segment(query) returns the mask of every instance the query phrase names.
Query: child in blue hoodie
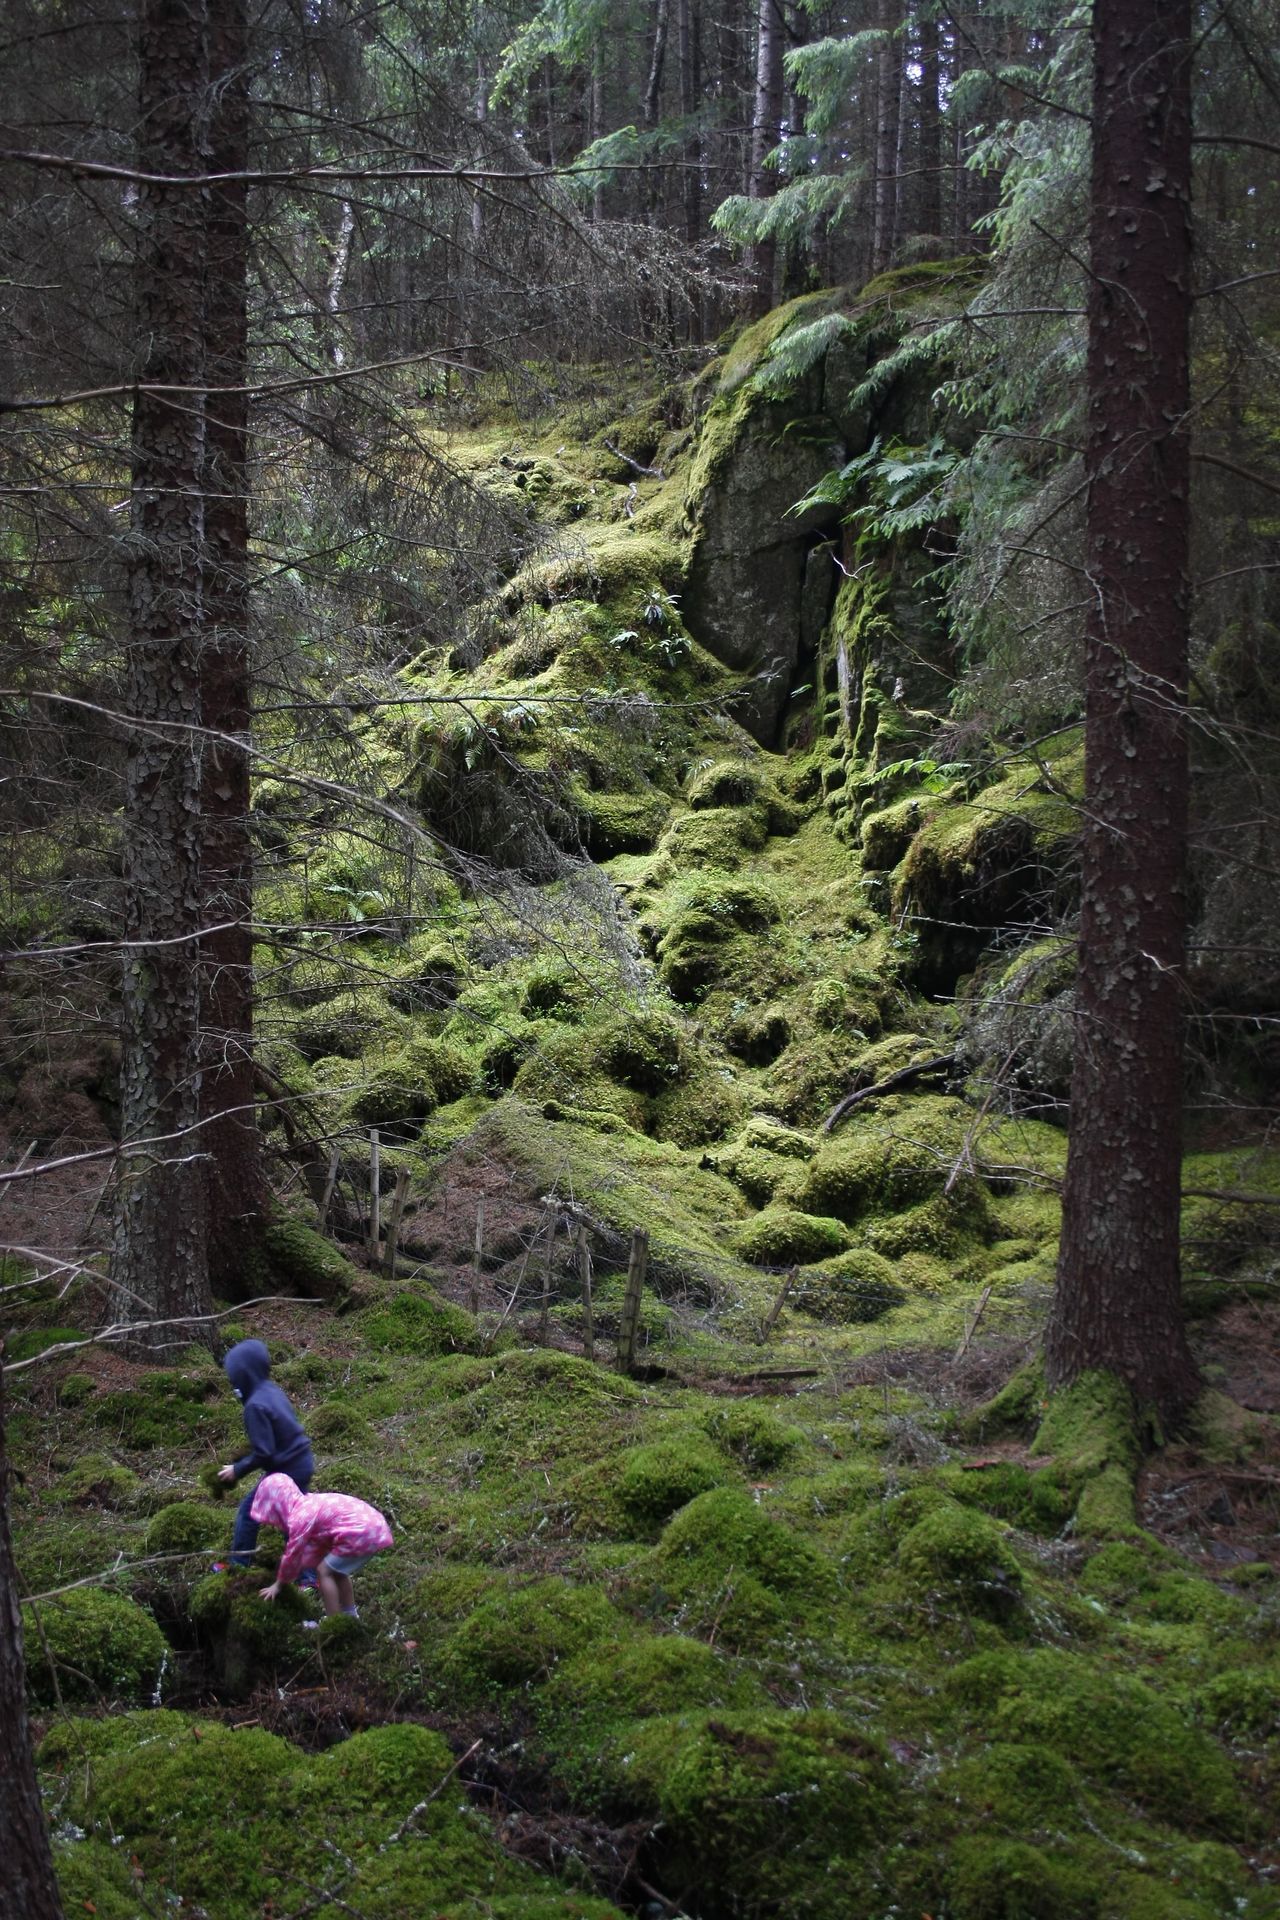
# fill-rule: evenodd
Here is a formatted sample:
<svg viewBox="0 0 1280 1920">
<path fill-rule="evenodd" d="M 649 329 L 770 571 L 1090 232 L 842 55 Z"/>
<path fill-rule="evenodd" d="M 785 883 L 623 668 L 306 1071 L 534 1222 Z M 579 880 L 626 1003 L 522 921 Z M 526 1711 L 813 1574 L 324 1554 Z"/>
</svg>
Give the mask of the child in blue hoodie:
<svg viewBox="0 0 1280 1920">
<path fill-rule="evenodd" d="M 286 1474 L 305 1495 L 316 1467 L 311 1446 L 285 1391 L 270 1379 L 270 1358 L 265 1344 L 252 1338 L 231 1347 L 222 1364 L 241 1405 L 250 1451 L 236 1461 L 219 1468 L 218 1480 L 231 1485 L 255 1470 Z M 237 1510 L 230 1559 L 242 1568 L 251 1565 L 260 1527 L 251 1514 L 253 1492 L 246 1494 Z"/>
</svg>

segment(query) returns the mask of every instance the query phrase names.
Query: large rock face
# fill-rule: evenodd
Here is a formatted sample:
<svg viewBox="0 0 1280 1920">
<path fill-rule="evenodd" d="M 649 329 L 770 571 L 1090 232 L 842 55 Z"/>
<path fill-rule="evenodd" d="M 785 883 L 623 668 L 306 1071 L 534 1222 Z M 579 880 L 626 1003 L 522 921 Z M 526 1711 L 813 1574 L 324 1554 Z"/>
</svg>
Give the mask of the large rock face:
<svg viewBox="0 0 1280 1920">
<path fill-rule="evenodd" d="M 759 390 L 754 377 L 767 350 L 792 326 L 817 318 L 836 296 L 824 295 L 793 302 L 747 332 L 728 355 L 703 425 L 688 490 L 686 512 L 694 537 L 685 594 L 687 618 L 701 641 L 733 670 L 755 677 L 737 717 L 762 744 L 775 744 L 799 665 L 812 654 L 830 609 L 838 574 L 822 543 L 838 526 L 839 510 L 828 506 L 797 515 L 790 510 L 826 473 L 849 457 L 848 424 L 829 403 L 824 358 L 797 382 L 784 404 Z"/>
</svg>

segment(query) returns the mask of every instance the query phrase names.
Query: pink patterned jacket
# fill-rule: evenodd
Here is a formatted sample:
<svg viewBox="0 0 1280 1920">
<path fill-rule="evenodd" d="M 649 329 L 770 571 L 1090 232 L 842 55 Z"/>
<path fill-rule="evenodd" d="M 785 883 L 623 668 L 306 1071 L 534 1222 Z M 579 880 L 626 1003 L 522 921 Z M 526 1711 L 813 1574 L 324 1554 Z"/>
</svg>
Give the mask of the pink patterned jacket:
<svg viewBox="0 0 1280 1920">
<path fill-rule="evenodd" d="M 303 1495 L 286 1474 L 269 1474 L 262 1479 L 253 1496 L 251 1516 L 257 1522 L 279 1528 L 289 1536 L 276 1576 L 283 1583 L 291 1582 L 302 1569 L 316 1567 L 330 1552 L 342 1555 L 369 1554 L 392 1546 L 393 1536 L 384 1516 L 374 1507 L 354 1497 L 331 1493 Z"/>
</svg>

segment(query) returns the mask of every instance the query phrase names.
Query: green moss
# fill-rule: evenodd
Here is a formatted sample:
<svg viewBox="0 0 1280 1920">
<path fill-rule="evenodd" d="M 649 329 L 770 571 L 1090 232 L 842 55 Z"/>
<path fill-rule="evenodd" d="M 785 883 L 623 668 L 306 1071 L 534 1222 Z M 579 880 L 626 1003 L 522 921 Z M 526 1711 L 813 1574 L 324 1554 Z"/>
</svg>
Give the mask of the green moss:
<svg viewBox="0 0 1280 1920">
<path fill-rule="evenodd" d="M 325 1904 L 340 1901 L 369 1920 L 400 1920 L 411 1912 L 477 1920 L 487 1913 L 517 1920 L 550 1920 L 535 1874 L 504 1855 L 483 1824 L 469 1819 L 456 1796 L 440 1791 L 454 1764 L 443 1738 L 416 1725 L 395 1724 L 360 1733 L 322 1754 L 306 1756 L 281 1739 L 252 1727 L 233 1732 L 220 1724 L 191 1722 L 178 1729 L 137 1727 L 137 1746 L 97 1756 L 89 1767 L 67 1767 L 76 1820 L 89 1830 L 90 1843 L 108 1833 L 150 1900 L 212 1907 L 219 1920 L 256 1920 L 266 1910 L 290 1914 L 311 1900 L 318 1882 L 328 1887 Z M 565 1894 L 560 1913 L 614 1919 L 606 1904 Z"/>
<path fill-rule="evenodd" d="M 907 1255 L 957 1256 L 990 1237 L 994 1224 L 985 1189 L 978 1180 L 963 1175 L 950 1192 L 940 1191 L 921 1204 L 871 1220 L 865 1229 L 866 1244 L 888 1259 L 898 1261 Z"/>
<path fill-rule="evenodd" d="M 1087 1536 L 1125 1533 L 1135 1525 L 1133 1483 L 1140 1456 L 1137 1422 L 1131 1396 L 1126 1385 L 1114 1375 L 1095 1371 L 1084 1374 L 1069 1386 L 1052 1395 L 1033 1445 L 1037 1454 L 1052 1455 L 1067 1471 L 1084 1482 L 1076 1512 L 1076 1529 Z"/>
<path fill-rule="evenodd" d="M 957 1668 L 949 1684 L 955 1697 L 979 1716 L 987 1738 L 1047 1745 L 1098 1784 L 1119 1787 L 1161 1818 L 1239 1835 L 1245 1814 L 1225 1756 L 1205 1734 L 1188 1725 L 1143 1682 L 1126 1674 L 1106 1670 L 1076 1654 L 1040 1648 L 978 1655 Z"/>
<path fill-rule="evenodd" d="M 600 1797 L 607 1781 L 623 1772 L 625 1753 L 638 1721 L 704 1709 L 754 1708 L 766 1704 L 763 1689 L 753 1675 L 735 1668 L 722 1654 L 696 1640 L 673 1634 L 599 1641 L 559 1664 L 542 1689 L 537 1708 L 539 1727 L 558 1773 L 580 1791 L 585 1787 L 593 1799 Z"/>
<path fill-rule="evenodd" d="M 769 1207 L 736 1232 L 736 1245 L 741 1256 L 753 1264 L 777 1266 L 811 1262 L 842 1252 L 849 1244 L 849 1230 L 840 1219 L 824 1218 L 782 1207 Z"/>
<path fill-rule="evenodd" d="M 305 1596 L 294 1586 L 285 1587 L 271 1603 L 259 1597 L 265 1576 L 263 1568 L 253 1568 L 244 1573 L 210 1574 L 193 1589 L 189 1598 L 190 1617 L 202 1642 L 209 1648 L 223 1685 L 233 1694 L 245 1694 L 263 1680 L 273 1679 L 282 1668 L 295 1671 L 315 1649 L 301 1626 L 302 1620 L 318 1609 L 315 1596 Z M 278 1552 L 283 1543 L 269 1531 L 261 1537 L 259 1554 Z"/>
<path fill-rule="evenodd" d="M 84 1587 L 22 1608 L 28 1686 L 36 1699 L 50 1705 L 58 1698 L 73 1701 L 105 1699 L 132 1702 L 148 1699 L 158 1683 L 169 1650 L 163 1635 L 148 1611 L 122 1596 Z"/>
<path fill-rule="evenodd" d="M 816 1266 L 802 1268 L 788 1303 L 814 1318 L 839 1324 L 853 1324 L 876 1321 L 907 1297 L 895 1277 L 895 1269 L 887 1259 L 870 1248 L 854 1248 Z"/>
<path fill-rule="evenodd" d="M 961 1102 L 939 1095 L 897 1099 L 858 1115 L 819 1147 L 799 1191 L 802 1206 L 855 1223 L 871 1210 L 904 1209 L 942 1190 L 973 1123 L 973 1115 Z M 973 1176 L 963 1172 L 953 1185 L 952 1193 L 976 1186 Z"/>
<path fill-rule="evenodd" d="M 361 1336 L 373 1350 L 399 1355 L 428 1356 L 450 1352 L 476 1352 L 480 1337 L 475 1321 L 463 1311 L 424 1292 L 398 1292 L 380 1306 L 368 1310 L 358 1317 Z"/>
<path fill-rule="evenodd" d="M 741 1463 L 750 1472 L 769 1471 L 792 1459 L 805 1443 L 805 1435 L 799 1427 L 785 1422 L 767 1408 L 742 1402 L 718 1409 L 707 1416 L 707 1430 L 715 1444 Z"/>
<path fill-rule="evenodd" d="M 72 1468 L 60 1476 L 53 1490 L 53 1497 L 62 1504 L 118 1510 L 134 1503 L 143 1485 L 137 1475 L 104 1453 L 90 1452 L 81 1456 Z"/>
<path fill-rule="evenodd" d="M 222 1445 L 231 1445 L 238 1426 L 237 1411 L 226 1392 L 225 1377 L 210 1364 L 198 1373 L 157 1372 L 142 1373 L 131 1387 L 106 1394 L 94 1402 L 90 1411 L 96 1423 L 114 1433 L 122 1445 L 141 1450 L 163 1447 L 181 1447 L 204 1441 L 217 1453 Z"/>
<path fill-rule="evenodd" d="M 561 1578 L 550 1578 L 482 1603 L 444 1638 L 437 1655 L 439 1678 L 449 1698 L 476 1702 L 507 1689 L 527 1686 L 544 1680 L 558 1662 L 595 1641 L 618 1636 L 622 1619 L 603 1593 L 593 1587 L 576 1587 Z"/>
<path fill-rule="evenodd" d="M 791 1197 L 800 1180 L 800 1166 L 794 1157 L 739 1143 L 716 1156 L 717 1168 L 728 1176 L 754 1204 L 764 1208 L 772 1199 L 785 1204 Z"/>
<path fill-rule="evenodd" d="M 263 1249 L 273 1272 L 291 1288 L 305 1297 L 316 1298 L 331 1304 L 340 1304 L 348 1295 L 357 1277 L 356 1270 L 331 1242 L 304 1221 L 289 1215 L 280 1215 L 268 1222 L 263 1232 Z"/>
<path fill-rule="evenodd" d="M 1055 1468 L 1032 1469 L 1010 1461 L 988 1461 L 980 1465 L 943 1467 L 936 1472 L 936 1482 L 961 1503 L 977 1506 L 1026 1531 L 1044 1534 L 1056 1534 L 1073 1515 L 1076 1494 L 1067 1473 Z"/>
<path fill-rule="evenodd" d="M 967 1611 L 1006 1625 L 1021 1613 L 1023 1574 L 998 1525 L 985 1515 L 947 1502 L 921 1518 L 903 1537 L 898 1547 L 898 1565 L 915 1593 L 940 1592 Z"/>
<path fill-rule="evenodd" d="M 963 1836 L 954 1845 L 946 1875 L 948 1910 L 958 1920 L 1088 1920 L 1099 1912 L 1106 1889 L 1095 1873 L 1065 1855 L 1015 1839 L 995 1841 L 988 1838 Z"/>
<path fill-rule="evenodd" d="M 350 1447 L 376 1444 L 376 1436 L 368 1419 L 357 1409 L 344 1400 L 322 1402 L 307 1415 L 307 1430 L 311 1438 L 329 1447 Z"/>
<path fill-rule="evenodd" d="M 583 526 L 579 536 L 551 559 L 531 561 L 516 571 L 502 595 L 503 610 L 509 614 L 528 604 L 574 599 L 598 602 L 617 612 L 619 624 L 642 625 L 646 597 L 655 586 L 669 593 L 678 592 L 684 578 L 684 559 L 676 545 L 656 534 L 637 531 L 625 523 Z"/>
<path fill-rule="evenodd" d="M 160 1508 L 149 1522 L 143 1541 L 149 1554 L 178 1554 L 190 1557 L 203 1556 L 229 1544 L 229 1524 L 226 1514 L 213 1505 L 189 1501 L 179 1501 Z"/>
<path fill-rule="evenodd" d="M 755 1646 L 805 1622 L 832 1592 L 833 1576 L 828 1563 L 796 1533 L 764 1512 L 747 1494 L 725 1487 L 699 1496 L 672 1518 L 655 1550 L 635 1567 L 628 1583 L 640 1603 L 660 1612 L 675 1611 L 687 1631 L 715 1634 L 725 1646 Z"/>
<path fill-rule="evenodd" d="M 81 1342 L 85 1337 L 82 1331 L 69 1327 L 39 1327 L 8 1334 L 5 1340 L 5 1359 L 7 1364 L 15 1364 L 21 1361 L 34 1358 L 52 1348 L 67 1342 Z"/>
<path fill-rule="evenodd" d="M 885 1838 L 897 1812 L 895 1785 L 889 1765 L 871 1737 L 832 1713 L 776 1712 L 697 1714 L 647 1721 L 637 1728 L 627 1781 L 627 1802 L 661 1820 L 660 1858 L 669 1884 L 699 1887 L 699 1911 L 709 1920 L 757 1920 L 842 1911 L 859 1876 L 857 1862 Z"/>
<path fill-rule="evenodd" d="M 693 1430 L 629 1449 L 606 1468 L 610 1490 L 634 1538 L 655 1539 L 672 1515 L 696 1497 L 724 1483 L 728 1477 L 723 1459 L 702 1433 Z"/>
<path fill-rule="evenodd" d="M 57 1393 L 60 1406 L 70 1409 L 84 1404 L 94 1394 L 95 1382 L 91 1375 L 81 1372 L 73 1372 L 64 1376 L 58 1384 Z"/>
</svg>

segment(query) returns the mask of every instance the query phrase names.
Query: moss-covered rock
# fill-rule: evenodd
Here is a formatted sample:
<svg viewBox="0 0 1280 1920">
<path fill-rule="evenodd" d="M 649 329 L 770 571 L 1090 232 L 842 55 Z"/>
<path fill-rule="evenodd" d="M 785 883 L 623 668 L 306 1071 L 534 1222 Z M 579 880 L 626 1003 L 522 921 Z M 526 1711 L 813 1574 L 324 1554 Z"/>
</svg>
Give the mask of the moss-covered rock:
<svg viewBox="0 0 1280 1920">
<path fill-rule="evenodd" d="M 707 1429 L 714 1442 L 751 1472 L 756 1473 L 773 1469 L 792 1459 L 806 1442 L 802 1428 L 785 1422 L 766 1407 L 745 1403 L 719 1408 L 707 1418 Z"/>
<path fill-rule="evenodd" d="M 274 1677 L 284 1666 L 295 1671 L 314 1650 L 315 1644 L 300 1623 L 319 1611 L 317 1597 L 288 1585 L 273 1602 L 262 1599 L 259 1594 L 267 1574 L 257 1567 L 244 1572 L 210 1573 L 192 1591 L 189 1602 L 190 1616 L 200 1638 L 210 1652 L 223 1685 L 234 1694 L 249 1692 L 256 1683 Z M 260 1542 L 260 1552 L 284 1544 L 268 1532 Z"/>
<path fill-rule="evenodd" d="M 228 1544 L 230 1534 L 230 1524 L 226 1514 L 216 1506 L 192 1501 L 178 1501 L 160 1508 L 152 1517 L 147 1527 L 144 1542 L 148 1554 L 202 1556 Z"/>
<path fill-rule="evenodd" d="M 903 1210 L 941 1191 L 961 1152 L 974 1117 L 961 1102 L 937 1094 L 909 1098 L 901 1097 L 855 1116 L 820 1146 L 799 1189 L 799 1204 L 816 1213 L 831 1214 L 854 1224 L 871 1210 Z M 962 1171 L 952 1186 L 952 1192 L 974 1184 L 973 1174 Z"/>
<path fill-rule="evenodd" d="M 748 1495 L 730 1487 L 699 1495 L 671 1519 L 656 1549 L 633 1569 L 627 1582 L 638 1603 L 662 1613 L 675 1612 L 687 1632 L 716 1634 L 721 1643 L 734 1647 L 759 1646 L 791 1628 L 801 1630 L 833 1590 L 833 1572 L 823 1557 L 790 1528 L 764 1512 Z"/>
<path fill-rule="evenodd" d="M 37 1700 L 50 1705 L 58 1700 L 139 1702 L 149 1700 L 158 1684 L 169 1651 L 164 1636 L 149 1612 L 123 1596 L 86 1587 L 23 1607 L 27 1684 Z"/>
<path fill-rule="evenodd" d="M 907 1291 L 897 1283 L 894 1266 L 882 1255 L 868 1247 L 857 1247 L 816 1265 L 802 1267 L 789 1299 L 792 1306 L 814 1318 L 840 1324 L 873 1322 L 907 1298 Z"/>
<path fill-rule="evenodd" d="M 637 1728 L 627 1774 L 627 1803 L 661 1820 L 656 1851 L 668 1884 L 699 1887 L 699 1911 L 710 1920 L 761 1920 L 764 1915 L 792 1916 L 846 1911 L 850 1887 L 859 1877 L 859 1863 L 888 1835 L 899 1812 L 892 1768 L 871 1736 L 834 1714 L 776 1711 L 697 1713 L 647 1721 Z"/>
<path fill-rule="evenodd" d="M 450 1699 L 478 1702 L 509 1688 L 522 1688 L 543 1681 L 561 1660 L 595 1641 L 618 1636 L 623 1620 L 604 1594 L 594 1587 L 580 1587 L 558 1578 L 550 1578 L 482 1603 L 444 1638 L 437 1655 L 439 1678 Z"/>
<path fill-rule="evenodd" d="M 138 1475 L 105 1453 L 90 1452 L 81 1456 L 71 1468 L 60 1476 L 54 1489 L 54 1497 L 62 1503 L 80 1506 L 119 1510 L 132 1504 L 138 1496 L 143 1484 Z"/>
<path fill-rule="evenodd" d="M 338 1305 L 348 1296 L 357 1278 L 357 1271 L 332 1243 L 307 1223 L 295 1216 L 282 1214 L 269 1221 L 263 1232 L 263 1249 L 273 1273 L 291 1289 L 302 1295 Z"/>
<path fill-rule="evenodd" d="M 239 1427 L 238 1411 L 227 1389 L 225 1377 L 209 1363 L 189 1372 L 142 1371 L 132 1386 L 105 1394 L 91 1404 L 94 1421 L 111 1432 L 123 1446 L 139 1450 L 190 1445 L 197 1441 L 208 1443 L 215 1452 L 233 1443 Z"/>
<path fill-rule="evenodd" d="M 428 1293 L 403 1291 L 393 1294 L 384 1304 L 368 1309 L 358 1320 L 363 1339 L 375 1350 L 400 1355 L 429 1356 L 453 1352 L 477 1352 L 481 1339 L 475 1322 L 468 1314 Z"/>
<path fill-rule="evenodd" d="M 1046 1648 L 979 1654 L 958 1667 L 948 1683 L 955 1698 L 980 1719 L 989 1738 L 1046 1745 L 1098 1784 L 1116 1785 L 1161 1817 L 1199 1829 L 1239 1835 L 1244 1829 L 1244 1809 L 1226 1757 L 1208 1736 L 1188 1723 L 1138 1678 L 1098 1666 L 1080 1655 Z"/>
<path fill-rule="evenodd" d="M 740 1229 L 735 1236 L 737 1248 L 742 1257 L 754 1264 L 777 1267 L 814 1262 L 830 1255 L 839 1255 L 850 1244 L 850 1231 L 842 1220 L 779 1207 L 768 1207 Z"/>
</svg>

